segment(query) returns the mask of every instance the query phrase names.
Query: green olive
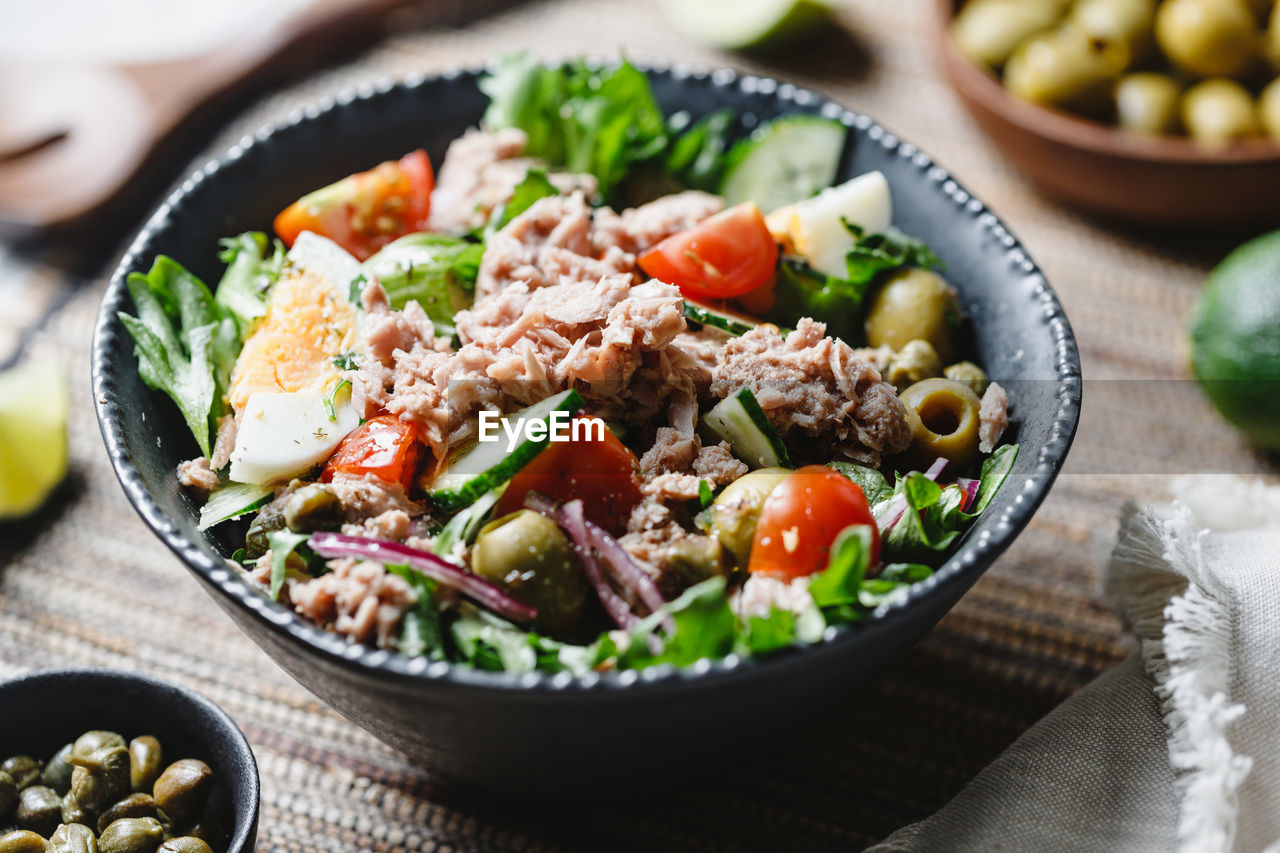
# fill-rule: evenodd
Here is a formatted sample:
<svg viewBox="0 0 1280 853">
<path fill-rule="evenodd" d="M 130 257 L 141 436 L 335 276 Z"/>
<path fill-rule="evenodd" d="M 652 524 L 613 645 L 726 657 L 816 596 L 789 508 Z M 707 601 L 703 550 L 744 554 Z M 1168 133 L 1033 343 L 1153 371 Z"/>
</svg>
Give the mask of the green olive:
<svg viewBox="0 0 1280 853">
<path fill-rule="evenodd" d="M 340 501 L 333 491 L 323 484 L 312 483 L 299 488 L 288 496 L 283 510 L 285 522 L 288 528 L 295 532 L 310 532 L 335 529 L 341 525 L 344 515 Z"/>
<path fill-rule="evenodd" d="M 122 798 L 102 813 L 97 822 L 98 832 L 102 831 L 109 825 L 115 821 L 124 818 L 132 818 L 149 817 L 159 819 L 157 804 L 152 796 L 144 793 L 133 793 Z"/>
<path fill-rule="evenodd" d="M 942 371 L 942 363 L 932 345 L 922 339 L 909 342 L 898 351 L 891 356 L 889 364 L 883 374 L 883 378 L 899 390 L 924 379 L 939 376 Z"/>
<path fill-rule="evenodd" d="M 515 599 L 538 610 L 536 625 L 549 633 L 562 633 L 576 626 L 582 613 L 588 589 L 568 539 L 556 523 L 531 510 L 520 510 L 486 524 L 479 533 L 471 555 L 473 572 L 506 590 Z"/>
<path fill-rule="evenodd" d="M 1062 16 L 1065 4 L 1059 0 L 970 0 L 951 23 L 951 35 L 959 50 L 973 62 L 995 68 L 1002 66 L 1021 42 L 1033 35 L 1054 25 Z"/>
<path fill-rule="evenodd" d="M 1124 76 L 1117 84 L 1115 92 L 1117 125 L 1124 130 L 1138 134 L 1157 135 L 1172 132 L 1177 126 L 1180 85 L 1168 75 L 1151 72 L 1138 72 Z"/>
<path fill-rule="evenodd" d="M 270 549 L 269 534 L 286 528 L 284 509 L 288 498 L 274 500 L 263 506 L 250 524 L 246 533 L 245 546 L 246 552 L 249 557 L 260 557 Z"/>
<path fill-rule="evenodd" d="M 79 804 L 89 811 L 98 812 L 108 807 L 129 792 L 129 753 L 124 746 L 103 746 L 88 756 L 77 754 L 78 748 L 72 752 L 71 763 L 75 766 L 72 776 L 71 793 Z"/>
<path fill-rule="evenodd" d="M 953 360 L 956 354 L 955 330 L 960 320 L 960 313 L 954 292 L 940 276 L 928 270 L 913 268 L 897 272 L 875 293 L 866 318 L 866 333 L 869 345 L 873 347 L 887 346 L 898 351 L 914 340 L 927 341 L 944 363 Z"/>
<path fill-rule="evenodd" d="M 1154 0 L 1077 0 L 1073 6 L 1068 20 L 1095 42 L 1124 51 L 1124 57 L 1120 60 L 1126 68 L 1147 54 L 1152 43 L 1156 5 Z"/>
<path fill-rule="evenodd" d="M 157 853 L 212 853 L 211 847 L 202 839 L 190 835 L 171 838 L 163 843 Z"/>
<path fill-rule="evenodd" d="M 0 770 L 8 774 L 12 779 L 19 790 L 23 789 L 34 783 L 39 779 L 41 771 L 40 765 L 32 758 L 26 755 L 14 755 L 4 760 L 0 765 Z"/>
<path fill-rule="evenodd" d="M 87 809 L 86 811 L 69 791 L 61 800 L 61 821 L 65 824 L 81 824 L 88 825 L 93 821 Z"/>
<path fill-rule="evenodd" d="M 0 771 L 0 824 L 7 822 L 7 817 L 16 804 L 18 796 L 18 788 L 11 775 L 4 771 Z"/>
<path fill-rule="evenodd" d="M 1259 120 L 1266 133 L 1273 139 L 1280 139 L 1280 77 L 1264 88 L 1258 99 L 1257 112 Z M 1280 9 L 1280 4 L 1276 7 Z"/>
<path fill-rule="evenodd" d="M 145 735 L 133 739 L 129 744 L 130 764 L 130 781 L 132 790 L 141 792 L 150 791 L 163 768 L 163 752 L 160 742 L 153 736 Z"/>
<path fill-rule="evenodd" d="M 1210 145 L 1218 145 L 1260 134 L 1260 128 L 1253 98 L 1245 88 L 1234 81 L 1223 78 L 1215 78 L 1198 83 L 1184 94 L 1181 104 L 1182 121 L 1192 139 Z"/>
<path fill-rule="evenodd" d="M 1109 45 L 1096 43 L 1073 25 L 1064 25 L 1054 30 L 1034 37 L 1021 45 L 1007 63 L 1004 73 L 1004 84 L 1013 95 L 1034 103 L 1060 107 L 1091 116 L 1104 116 L 1110 108 L 1112 84 L 1128 63 L 1128 50 Z"/>
<path fill-rule="evenodd" d="M 15 816 L 17 827 L 34 831 L 47 838 L 61 822 L 61 798 L 50 788 L 40 785 L 33 785 L 23 789 L 20 793 Z"/>
<path fill-rule="evenodd" d="M 159 822 L 153 818 L 124 818 L 111 823 L 101 834 L 98 841 L 99 853 L 155 853 L 164 839 L 164 832 Z"/>
<path fill-rule="evenodd" d="M 980 399 L 985 393 L 990 381 L 986 373 L 980 366 L 968 361 L 964 361 L 946 367 L 943 372 L 944 377 L 968 386 Z"/>
<path fill-rule="evenodd" d="M 49 840 L 48 847 L 48 853 L 98 853 L 97 839 L 94 832 L 87 826 L 79 824 L 64 824 L 57 827 Z"/>
<path fill-rule="evenodd" d="M 104 749 L 122 748 L 126 746 L 125 739 L 117 733 L 103 730 L 94 730 L 81 735 L 73 744 L 72 757 L 89 758 L 97 752 Z"/>
<path fill-rule="evenodd" d="M 1173 63 L 1189 73 L 1202 77 L 1235 76 L 1246 72 L 1256 61 L 1260 40 L 1257 21 L 1245 0 L 1164 0 L 1156 15 L 1156 36 L 1159 46 Z"/>
<path fill-rule="evenodd" d="M 687 586 L 715 577 L 725 577 L 728 573 L 728 568 L 725 564 L 724 549 L 717 538 L 692 534 L 682 537 L 668 546 L 664 554 L 664 563 L 677 573 Z"/>
<path fill-rule="evenodd" d="M 45 838 L 36 833 L 25 830 L 14 830 L 0 836 L 0 853 L 46 853 L 46 843 Z"/>
<path fill-rule="evenodd" d="M 912 443 L 905 460 L 911 469 L 924 470 L 940 456 L 950 461 L 949 471 L 955 473 L 967 469 L 979 456 L 980 400 L 968 385 L 948 379 L 927 379 L 905 390 L 900 397 L 905 406 L 912 435 Z"/>
<path fill-rule="evenodd" d="M 65 744 L 45 765 L 41 774 L 41 783 L 61 794 L 66 794 L 70 787 L 73 768 L 69 760 L 72 753 L 73 744 Z"/>
<path fill-rule="evenodd" d="M 708 531 L 720 544 L 732 559 L 734 566 L 741 569 L 747 566 L 760 512 L 769 493 L 793 472 L 783 468 L 761 468 L 742 476 L 725 487 L 710 507 Z"/>
</svg>

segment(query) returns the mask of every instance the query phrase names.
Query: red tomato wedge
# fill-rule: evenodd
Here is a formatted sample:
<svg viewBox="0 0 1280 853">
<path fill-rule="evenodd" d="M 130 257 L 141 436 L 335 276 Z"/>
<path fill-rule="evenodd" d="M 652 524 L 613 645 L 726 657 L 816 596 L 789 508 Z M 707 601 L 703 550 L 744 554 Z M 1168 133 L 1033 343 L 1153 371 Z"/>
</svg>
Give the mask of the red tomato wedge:
<svg viewBox="0 0 1280 853">
<path fill-rule="evenodd" d="M 650 277 L 678 286 L 688 298 L 704 300 L 724 299 L 740 296 L 768 284 L 774 274 L 778 258 L 778 247 L 759 208 L 752 202 L 746 202 L 715 215 L 692 228 L 665 239 L 639 257 L 638 264 Z"/>
<path fill-rule="evenodd" d="M 368 171 L 355 174 L 306 195 L 278 214 L 274 221 L 275 232 L 286 245 L 291 246 L 302 231 L 310 231 L 333 240 L 358 259 L 365 260 L 391 241 L 406 234 L 426 230 L 434 177 L 430 161 L 425 151 L 419 149 L 396 161 L 386 161 Z"/>
<path fill-rule="evenodd" d="M 634 454 L 609 430 L 605 428 L 602 440 L 596 440 L 595 430 L 582 430 L 577 440 L 551 442 L 512 478 L 496 507 L 495 518 L 523 508 L 525 496 L 531 491 L 536 491 L 559 503 L 582 498 L 585 517 L 616 536 L 624 533 L 630 512 L 640 499 L 639 463 Z M 582 436 L 591 433 L 590 440 Z"/>
<path fill-rule="evenodd" d="M 324 467 L 321 479 L 329 483 L 337 472 L 357 476 L 371 476 L 389 483 L 400 483 L 408 493 L 424 448 L 413 427 L 390 415 L 381 415 L 365 422 L 349 434 L 339 445 Z"/>
<path fill-rule="evenodd" d="M 828 565 L 830 548 L 842 530 L 852 524 L 868 524 L 872 530 L 871 566 L 879 562 L 880 538 L 873 514 L 861 488 L 846 477 L 824 466 L 810 465 L 798 469 L 772 490 L 762 508 L 758 521 L 749 561 L 749 573 L 773 576 L 787 581 L 822 570 Z"/>
</svg>

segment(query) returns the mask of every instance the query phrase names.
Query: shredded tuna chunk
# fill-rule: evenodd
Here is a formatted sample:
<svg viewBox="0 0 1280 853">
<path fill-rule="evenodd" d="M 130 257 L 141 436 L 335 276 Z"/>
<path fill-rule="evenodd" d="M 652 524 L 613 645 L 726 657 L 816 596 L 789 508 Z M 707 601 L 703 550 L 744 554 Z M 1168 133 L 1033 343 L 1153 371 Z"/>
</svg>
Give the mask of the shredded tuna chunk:
<svg viewBox="0 0 1280 853">
<path fill-rule="evenodd" d="M 209 467 L 214 470 L 220 470 L 230 461 L 230 457 L 235 447 L 238 427 L 238 423 L 234 414 L 227 414 L 218 419 L 215 440 L 209 460 Z"/>
<path fill-rule="evenodd" d="M 992 453 L 1009 423 L 1008 410 L 1008 396 L 1004 389 L 996 382 L 991 382 L 983 396 L 980 407 L 979 450 L 985 454 Z"/>
<path fill-rule="evenodd" d="M 379 563 L 343 559 L 330 562 L 330 572 L 310 580 L 294 584 L 290 590 L 291 600 L 298 613 L 359 643 L 375 642 L 380 647 L 394 647 L 400 623 L 406 611 L 417 602 L 417 594 L 402 578 L 390 573 Z"/>
<path fill-rule="evenodd" d="M 620 215 L 606 208 L 596 212 L 596 243 L 601 247 L 615 247 L 631 255 L 640 254 L 668 237 L 691 228 L 724 209 L 724 202 L 721 197 L 693 190 L 665 196 L 642 206 L 625 210 Z"/>
<path fill-rule="evenodd" d="M 357 524 L 396 510 L 406 516 L 406 533 L 408 517 L 422 514 L 422 508 L 407 497 L 403 487 L 397 483 L 389 483 L 372 476 L 359 477 L 340 473 L 335 475 L 327 487 L 337 498 L 347 522 Z"/>
<path fill-rule="evenodd" d="M 219 479 L 215 470 L 211 467 L 208 459 L 204 457 L 199 457 L 179 463 L 177 471 L 177 477 L 182 486 L 207 494 L 217 488 L 219 484 Z"/>
<path fill-rule="evenodd" d="M 834 450 L 869 464 L 878 465 L 882 456 L 905 450 L 911 439 L 904 408 L 891 387 L 882 381 L 879 373 L 842 341 L 825 336 L 825 325 L 804 317 L 785 339 L 773 325 L 763 325 L 726 344 L 719 354 L 712 392 L 723 398 L 743 387 L 750 388 L 770 421 L 783 436 L 797 434 L 831 441 Z"/>
</svg>

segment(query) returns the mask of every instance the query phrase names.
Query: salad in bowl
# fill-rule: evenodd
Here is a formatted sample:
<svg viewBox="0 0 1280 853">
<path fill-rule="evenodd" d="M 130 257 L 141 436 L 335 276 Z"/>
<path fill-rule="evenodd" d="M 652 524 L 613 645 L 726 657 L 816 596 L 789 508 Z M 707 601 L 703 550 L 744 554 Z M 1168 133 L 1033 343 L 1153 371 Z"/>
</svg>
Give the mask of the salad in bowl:
<svg viewBox="0 0 1280 853">
<path fill-rule="evenodd" d="M 848 128 L 812 114 L 781 115 L 741 135 L 742 117 L 728 112 L 662 114 L 643 73 L 629 65 L 548 67 L 512 56 L 480 80 L 489 101 L 482 123 L 456 139 L 437 165 L 420 149 L 309 193 L 276 216 L 272 233 L 248 232 L 223 240 L 225 271 L 213 290 L 167 255 L 127 280 L 135 311 L 119 315 L 133 339 L 141 379 L 172 397 L 200 450 L 175 475 L 200 505 L 200 529 L 237 524 L 244 541 L 229 562 L 269 598 L 355 643 L 486 670 L 586 673 L 768 654 L 820 640 L 831 625 L 859 621 L 931 576 L 1001 487 L 1019 450 L 1002 439 L 1009 423 L 1010 397 L 981 367 L 942 257 L 892 225 L 892 187 L 879 171 L 836 184 Z"/>
</svg>

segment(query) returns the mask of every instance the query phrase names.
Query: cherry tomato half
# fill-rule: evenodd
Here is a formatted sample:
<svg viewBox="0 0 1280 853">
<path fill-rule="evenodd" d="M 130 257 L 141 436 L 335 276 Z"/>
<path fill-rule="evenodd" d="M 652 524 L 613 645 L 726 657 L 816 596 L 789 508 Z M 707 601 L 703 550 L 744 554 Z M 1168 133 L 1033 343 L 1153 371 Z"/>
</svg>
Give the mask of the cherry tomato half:
<svg viewBox="0 0 1280 853">
<path fill-rule="evenodd" d="M 778 258 L 778 247 L 759 208 L 751 201 L 736 206 L 711 217 L 694 227 L 665 239 L 639 257 L 638 264 L 650 277 L 678 286 L 685 295 L 693 299 L 722 299 L 740 296 L 768 283 L 773 276 Z"/>
<path fill-rule="evenodd" d="M 291 246 L 302 231 L 311 231 L 334 241 L 360 260 L 365 260 L 391 241 L 406 234 L 426 230 L 434 175 L 426 152 L 419 149 L 396 161 L 386 161 L 368 171 L 355 174 L 306 195 L 277 215 L 274 222 L 275 232 L 286 245 Z"/>
<path fill-rule="evenodd" d="M 607 427 L 600 441 L 594 430 L 581 430 L 576 441 L 549 442 L 543 450 L 513 477 L 498 503 L 493 516 L 500 517 L 523 507 L 525 496 L 535 490 L 559 503 L 582 498 L 585 517 L 616 536 L 624 533 L 631 510 L 640 500 L 638 459 Z"/>
<path fill-rule="evenodd" d="M 337 472 L 357 476 L 372 476 L 389 483 L 400 483 L 408 493 L 424 448 L 413 427 L 390 415 L 381 415 L 367 421 L 346 436 L 325 465 L 322 474 L 323 482 L 330 482 Z"/>
<path fill-rule="evenodd" d="M 757 525 L 749 562 L 749 572 L 789 580 L 823 570 L 828 564 L 830 548 L 842 530 L 852 524 L 866 524 L 872 527 L 871 566 L 879 562 L 880 538 L 873 514 L 861 488 L 846 477 L 825 466 L 812 465 L 799 468 L 771 491 L 762 508 Z"/>
</svg>

